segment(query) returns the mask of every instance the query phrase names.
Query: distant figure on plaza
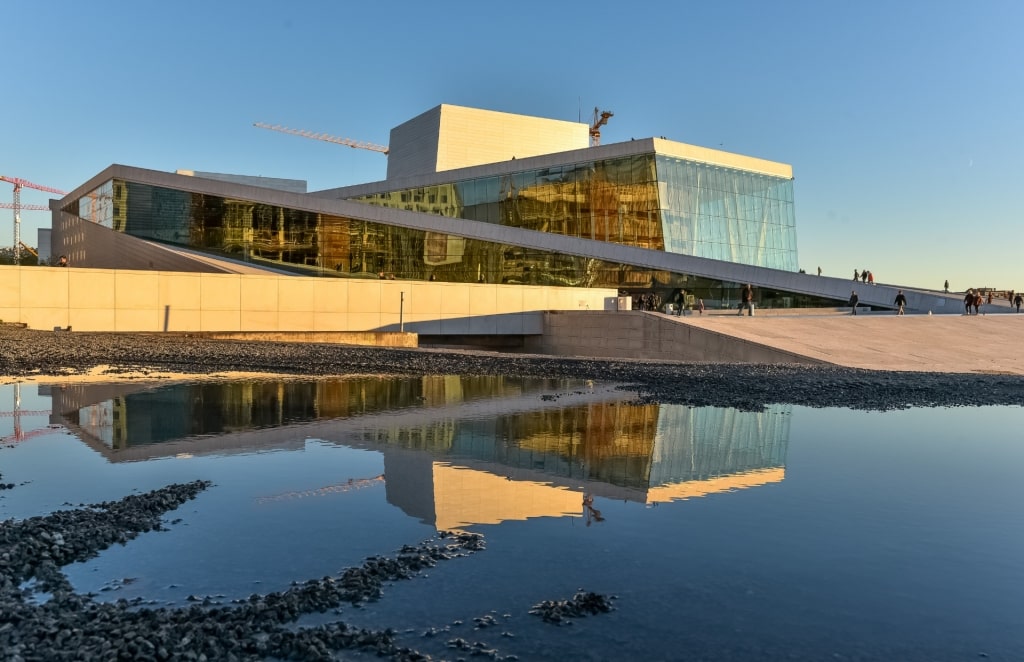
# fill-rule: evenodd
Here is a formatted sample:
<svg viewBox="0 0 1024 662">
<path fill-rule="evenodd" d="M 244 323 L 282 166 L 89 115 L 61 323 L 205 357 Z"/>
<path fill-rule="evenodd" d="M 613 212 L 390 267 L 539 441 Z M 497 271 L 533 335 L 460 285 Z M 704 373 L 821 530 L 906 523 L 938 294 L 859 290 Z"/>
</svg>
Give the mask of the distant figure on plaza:
<svg viewBox="0 0 1024 662">
<path fill-rule="evenodd" d="M 1019 315 L 1022 304 L 1024 304 L 1024 297 L 1019 293 L 1017 293 L 1013 301 L 1016 308 L 1016 311 Z"/>
<path fill-rule="evenodd" d="M 860 275 L 858 270 L 856 269 L 854 270 L 853 281 L 859 281 L 859 279 Z"/>
<path fill-rule="evenodd" d="M 975 293 L 973 302 L 974 314 L 977 315 L 979 314 L 979 310 L 983 302 L 982 294 L 979 291 Z"/>
<path fill-rule="evenodd" d="M 907 302 L 906 298 L 902 290 L 900 289 L 894 301 L 894 305 L 898 306 L 898 310 L 897 315 L 903 315 L 905 314 L 904 310 Z"/>
<path fill-rule="evenodd" d="M 705 305 L 702 298 L 698 298 L 698 310 L 700 315 L 702 315 L 705 309 Z"/>
<path fill-rule="evenodd" d="M 987 303 L 990 304 L 992 303 L 992 293 L 990 290 L 987 295 Z"/>
<path fill-rule="evenodd" d="M 874 277 L 872 272 L 868 271 L 867 273 L 868 277 L 868 283 L 873 286 L 874 284 Z"/>
<path fill-rule="evenodd" d="M 817 267 L 817 275 L 820 276 L 822 275 L 822 269 L 819 265 L 819 267 Z"/>
<path fill-rule="evenodd" d="M 949 291 L 949 282 L 947 278 L 944 283 L 944 290 L 947 294 Z"/>
<path fill-rule="evenodd" d="M 857 315 L 857 307 L 859 300 L 859 298 L 855 290 L 853 290 L 850 297 L 849 302 L 851 309 L 851 315 Z"/>
<path fill-rule="evenodd" d="M 741 305 L 737 315 L 742 315 L 745 308 L 748 312 L 748 316 L 754 316 L 754 306 L 752 284 L 747 284 L 741 292 Z"/>
<path fill-rule="evenodd" d="M 972 288 L 969 288 L 966 293 L 964 298 L 965 310 L 965 314 L 970 315 L 971 313 L 971 308 L 974 301 L 974 293 Z"/>
<path fill-rule="evenodd" d="M 68 259 L 66 255 L 61 255 L 59 258 L 58 265 L 56 266 L 63 267 L 68 267 Z"/>
</svg>

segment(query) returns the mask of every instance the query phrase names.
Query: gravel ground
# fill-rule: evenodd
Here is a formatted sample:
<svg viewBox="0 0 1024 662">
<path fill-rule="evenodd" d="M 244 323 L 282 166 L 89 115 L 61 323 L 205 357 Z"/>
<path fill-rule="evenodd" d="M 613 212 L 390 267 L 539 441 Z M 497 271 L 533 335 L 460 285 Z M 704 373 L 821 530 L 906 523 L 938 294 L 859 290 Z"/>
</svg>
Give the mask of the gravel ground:
<svg viewBox="0 0 1024 662">
<path fill-rule="evenodd" d="M 393 630 L 369 631 L 350 627 L 340 620 L 318 627 L 294 628 L 302 614 L 337 610 L 343 605 L 379 598 L 383 583 L 416 577 L 424 568 L 485 549 L 481 537 L 462 533 L 406 547 L 389 556 L 373 557 L 337 577 L 312 580 L 282 592 L 256 595 L 228 606 L 200 597 L 188 608 L 154 607 L 138 601 L 102 603 L 75 592 L 60 568 L 90 558 L 111 545 L 167 527 L 166 515 L 210 486 L 197 482 L 19 521 L 0 522 L 0 660 L 102 659 L 185 660 L 336 659 L 345 650 L 358 650 L 393 660 L 422 660 L 430 657 L 397 644 Z M 704 364 L 580 359 L 474 352 L 369 348 L 323 344 L 221 341 L 186 335 L 41 332 L 0 324 L 0 377 L 7 379 L 76 375 L 104 365 L 112 377 L 160 372 L 199 375 L 239 372 L 310 376 L 357 374 L 425 375 L 442 374 L 560 377 L 618 382 L 650 402 L 729 406 L 752 411 L 773 403 L 878 410 L 914 407 L 1024 404 L 1024 376 L 871 371 L 834 367 Z M 530 612 L 552 623 L 611 610 L 611 598 L 582 591 L 571 599 L 552 599 L 537 605 Z M 483 642 L 456 638 L 446 641 L 453 657 L 514 660 Z"/>
<path fill-rule="evenodd" d="M 107 364 L 111 374 L 158 371 L 202 375 L 236 371 L 311 376 L 358 374 L 420 375 L 448 374 L 578 378 L 619 382 L 640 393 L 642 401 L 703 406 L 727 406 L 753 411 L 770 404 L 790 404 L 814 407 L 841 407 L 865 410 L 887 410 L 914 407 L 1000 405 L 1024 405 L 1024 376 L 876 371 L 829 366 L 752 365 L 584 359 L 461 351 L 393 349 L 321 344 L 213 340 L 199 336 L 164 334 L 123 334 L 34 331 L 0 323 L 0 376 L 9 378 L 76 374 Z"/>
</svg>

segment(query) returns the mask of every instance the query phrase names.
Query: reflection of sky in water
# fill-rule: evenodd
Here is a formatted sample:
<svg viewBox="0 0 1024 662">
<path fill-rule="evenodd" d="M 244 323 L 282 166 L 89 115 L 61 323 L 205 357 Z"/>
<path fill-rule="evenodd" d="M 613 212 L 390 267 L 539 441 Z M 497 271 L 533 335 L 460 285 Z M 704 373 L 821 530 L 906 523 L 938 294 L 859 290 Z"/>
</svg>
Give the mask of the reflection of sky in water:
<svg viewBox="0 0 1024 662">
<path fill-rule="evenodd" d="M 180 481 L 212 479 L 214 487 L 166 518 L 183 521 L 66 570 L 79 589 L 98 591 L 128 576 L 138 580 L 106 595 L 181 602 L 188 594 L 240 596 L 282 588 L 291 581 L 323 576 L 428 537 L 444 521 L 489 521 L 471 527 L 488 537 L 487 551 L 431 570 L 429 578 L 387 587 L 384 600 L 345 617 L 368 624 L 424 629 L 497 611 L 511 614 L 515 640 L 492 642 L 508 655 L 581 659 L 656 658 L 757 659 L 796 651 L 799 659 L 824 659 L 834 653 L 896 659 L 1024 658 L 1024 446 L 1019 439 L 1020 408 L 924 409 L 879 413 L 782 407 L 756 415 L 722 409 L 630 405 L 617 393 L 574 383 L 517 384 L 483 387 L 487 398 L 453 397 L 453 388 L 400 386 L 395 410 L 372 406 L 336 419 L 285 420 L 286 425 L 204 432 L 190 441 L 166 440 L 148 445 L 149 456 L 121 462 L 103 442 L 83 443 L 66 431 L 47 432 L 0 450 L 0 473 L 19 487 L 0 493 L 0 518 L 30 516 L 80 502 L 98 502 Z M 578 621 L 571 633 L 538 626 L 524 612 L 541 599 L 568 597 L 579 587 L 620 596 L 616 613 Z M 50 399 L 23 385 L 22 410 L 49 410 Z M 583 493 L 592 494 L 603 522 L 584 518 Z M 37 415 L 21 419 L 22 430 L 45 428 L 50 418 Z M 0 417 L 0 437 L 13 434 L 12 416 Z M 12 386 L 0 387 L 0 403 L 13 403 Z"/>
</svg>

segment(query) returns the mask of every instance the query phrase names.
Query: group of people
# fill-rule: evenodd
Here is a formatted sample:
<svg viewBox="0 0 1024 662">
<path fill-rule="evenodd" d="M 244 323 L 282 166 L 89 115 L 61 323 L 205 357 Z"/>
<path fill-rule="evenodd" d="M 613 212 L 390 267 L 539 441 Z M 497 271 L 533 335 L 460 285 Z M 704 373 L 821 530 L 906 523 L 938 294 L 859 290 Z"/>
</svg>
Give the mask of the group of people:
<svg viewBox="0 0 1024 662">
<path fill-rule="evenodd" d="M 856 269 L 854 270 L 853 279 L 855 281 L 861 281 L 866 284 L 875 285 L 874 277 L 872 272 L 866 269 L 859 271 Z"/>
<path fill-rule="evenodd" d="M 992 304 L 993 296 L 991 291 L 987 292 L 987 297 L 982 295 L 981 290 L 968 289 L 964 297 L 965 314 L 971 315 L 973 310 L 973 314 L 977 315 L 983 303 Z M 1011 290 L 1007 294 L 1007 298 L 1011 305 L 1015 307 L 1018 314 L 1021 312 L 1021 308 L 1024 303 L 1024 296 Z"/>
<path fill-rule="evenodd" d="M 970 287 L 965 294 L 964 302 L 965 306 L 965 314 L 970 315 L 972 314 L 972 306 L 973 308 L 973 314 L 977 315 L 983 302 L 983 297 L 979 290 L 977 291 Z M 988 303 L 991 303 L 991 295 L 989 295 Z"/>
<path fill-rule="evenodd" d="M 653 292 L 639 295 L 635 298 L 634 305 L 634 309 L 638 310 L 653 311 L 657 311 L 661 308 L 662 300 L 661 296 Z"/>
</svg>

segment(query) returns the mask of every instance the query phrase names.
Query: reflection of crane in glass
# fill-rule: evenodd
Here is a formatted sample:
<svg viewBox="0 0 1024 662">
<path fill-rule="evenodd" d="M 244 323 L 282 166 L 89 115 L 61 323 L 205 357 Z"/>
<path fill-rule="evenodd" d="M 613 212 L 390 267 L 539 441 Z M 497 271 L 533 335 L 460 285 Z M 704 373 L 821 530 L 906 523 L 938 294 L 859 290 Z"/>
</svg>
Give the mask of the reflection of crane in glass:
<svg viewBox="0 0 1024 662">
<path fill-rule="evenodd" d="M 326 486 L 309 490 L 289 492 L 276 495 L 256 498 L 256 502 L 261 503 L 316 496 L 322 496 L 327 494 L 347 492 L 355 490 L 374 486 L 378 484 L 383 484 L 385 480 L 384 473 L 371 478 L 351 479 L 345 482 Z"/>
<path fill-rule="evenodd" d="M 315 133 L 310 131 L 290 128 L 279 125 L 271 125 L 257 121 L 253 126 L 280 132 L 347 146 L 354 148 L 364 149 L 379 152 L 386 155 L 390 152 L 388 147 L 368 142 L 360 141 L 356 141 L 351 139 L 333 136 L 325 133 Z"/>
</svg>

